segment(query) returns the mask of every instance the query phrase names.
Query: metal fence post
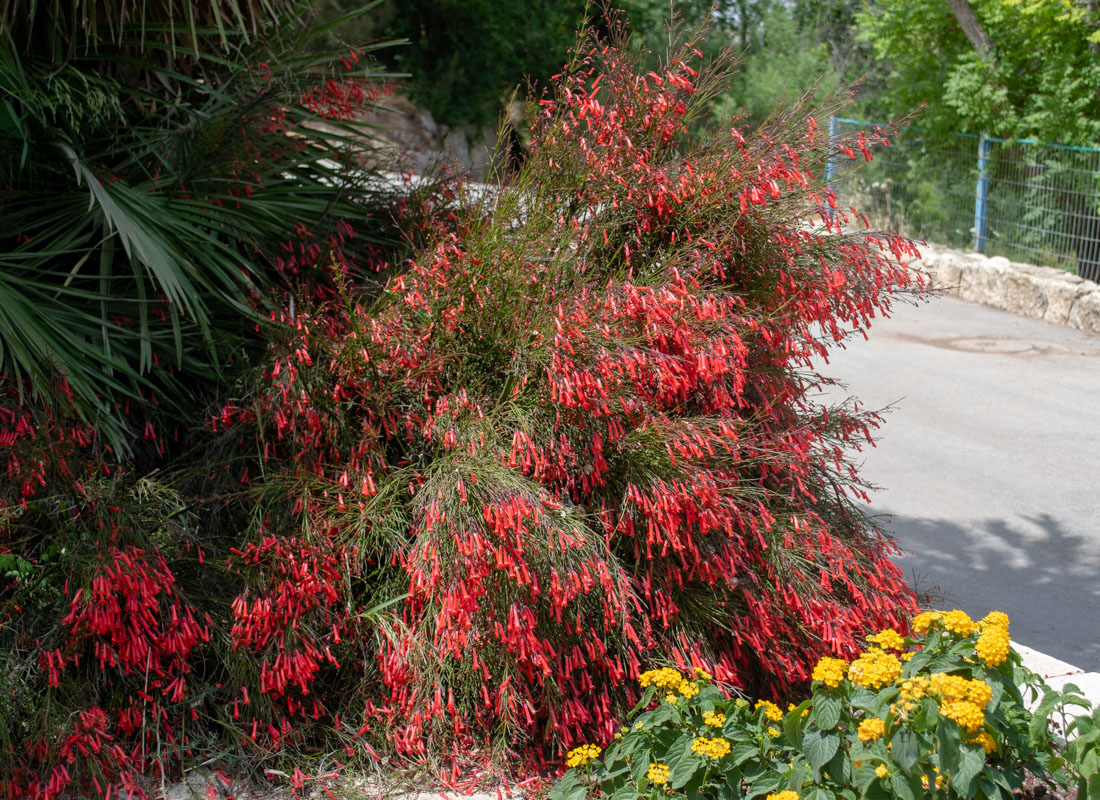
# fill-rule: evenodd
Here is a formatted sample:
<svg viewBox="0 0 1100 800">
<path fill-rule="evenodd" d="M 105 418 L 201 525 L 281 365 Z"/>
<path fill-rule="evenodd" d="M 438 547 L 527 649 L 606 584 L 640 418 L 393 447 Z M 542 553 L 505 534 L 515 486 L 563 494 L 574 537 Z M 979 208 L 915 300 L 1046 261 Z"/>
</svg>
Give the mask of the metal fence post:
<svg viewBox="0 0 1100 800">
<path fill-rule="evenodd" d="M 826 181 L 830 189 L 835 179 L 837 168 L 835 154 L 832 149 L 837 141 L 839 126 L 838 118 L 833 114 L 829 120 L 828 134 L 829 154 L 825 165 L 826 173 Z"/>
<path fill-rule="evenodd" d="M 827 150 L 828 154 L 825 165 L 826 189 L 835 194 L 835 187 L 834 183 L 836 176 L 837 168 L 836 157 L 834 149 L 838 137 L 839 125 L 838 119 L 835 115 L 831 115 L 829 120 L 828 133 L 828 146 Z M 831 220 L 834 218 L 835 212 L 831 206 L 825 210 Z"/>
<path fill-rule="evenodd" d="M 975 250 L 980 253 L 984 253 L 986 246 L 989 183 L 988 170 L 988 156 L 991 143 L 984 132 L 979 135 L 978 152 L 978 175 L 976 187 L 974 219 L 975 241 Z"/>
</svg>

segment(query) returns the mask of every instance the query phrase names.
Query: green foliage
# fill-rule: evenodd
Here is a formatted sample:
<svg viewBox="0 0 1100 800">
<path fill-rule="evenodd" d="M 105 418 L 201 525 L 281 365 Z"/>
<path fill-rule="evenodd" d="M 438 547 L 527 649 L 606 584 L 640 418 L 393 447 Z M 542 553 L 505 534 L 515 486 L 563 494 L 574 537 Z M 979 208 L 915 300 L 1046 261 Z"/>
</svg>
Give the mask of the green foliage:
<svg viewBox="0 0 1100 800">
<path fill-rule="evenodd" d="M 584 19 L 585 0 L 535 0 L 519 3 L 490 0 L 390 0 L 382 9 L 382 16 L 375 29 L 388 36 L 408 39 L 409 45 L 389 53 L 389 64 L 411 75 L 412 100 L 428 108 L 437 120 L 449 125 L 493 126 L 515 89 L 529 79 L 545 86 L 550 76 L 560 71 Z"/>
<path fill-rule="evenodd" d="M 993 44 L 991 54 L 984 58 L 972 48 L 947 4 L 939 0 L 878 0 L 857 17 L 864 38 L 872 42 L 876 56 L 887 64 L 890 71 L 887 91 L 876 103 L 878 112 L 892 115 L 907 112 L 923 103 L 928 107 L 922 124 L 937 131 L 966 130 L 1010 138 L 1033 138 L 1047 142 L 1090 145 L 1100 141 L 1100 61 L 1096 56 L 1097 22 L 1085 8 L 1068 0 L 1035 3 L 1030 0 L 975 0 L 971 4 Z"/>
<path fill-rule="evenodd" d="M 890 629 L 868 639 L 875 643 L 850 665 L 838 659 L 822 659 L 809 698 L 783 712 L 773 703 L 734 697 L 698 669 L 694 681 L 669 668 L 642 675 L 645 694 L 601 758 L 590 744 L 570 753 L 571 768 L 550 794 L 550 800 L 582 800 L 587 797 L 638 798 L 750 798 L 768 796 L 769 800 L 796 800 L 960 798 L 1010 798 L 1029 772 L 1064 786 L 1068 776 L 1049 729 L 1050 718 L 1080 699 L 1049 690 L 1038 676 L 1022 667 L 1018 654 L 991 649 L 989 637 L 998 637 L 1001 624 L 994 613 L 976 625 L 960 612 L 929 612 L 917 618 L 913 637 L 902 637 Z M 1097 728 L 1090 717 L 1076 722 L 1080 745 L 1067 747 L 1067 757 L 1086 768 L 1097 767 Z M 1044 697 L 1033 714 L 1024 703 L 1029 692 Z"/>
<path fill-rule="evenodd" d="M 826 96 L 836 93 L 842 78 L 833 67 L 828 44 L 817 39 L 814 30 L 801 27 L 793 12 L 782 5 L 769 11 L 760 24 L 758 34 L 746 52 L 738 74 L 732 83 L 731 90 L 722 97 L 717 105 L 716 115 L 722 118 L 737 113 L 756 123 L 762 122 L 779 107 L 796 103 L 808 92 L 815 91 Z"/>
<path fill-rule="evenodd" d="M 710 22 L 706 36 L 697 46 L 709 58 L 730 46 L 743 52 L 736 72 L 727 87 L 715 100 L 713 114 L 723 121 L 735 115 L 756 126 L 762 123 L 778 108 L 796 103 L 811 89 L 823 96 L 834 94 L 856 62 L 851 34 L 851 11 L 842 0 L 825 3 L 777 3 L 770 0 L 751 2 L 726 2 L 717 4 L 695 2 L 677 3 L 675 9 L 679 26 L 690 27 Z M 635 40 L 652 53 L 665 53 L 670 35 L 666 21 L 669 5 L 658 0 L 620 0 L 619 6 L 626 12 Z"/>
<path fill-rule="evenodd" d="M 91 13 L 80 0 L 26 13 L 5 4 L 0 28 L 0 168 L 5 182 L 0 207 L 0 369 L 14 384 L 75 408 L 79 416 L 97 425 L 113 445 L 126 447 L 143 420 L 125 420 L 121 408 L 157 397 L 170 414 L 196 403 L 196 391 L 216 385 L 220 371 L 254 325 L 255 289 L 307 267 L 316 242 L 340 235 L 348 258 L 365 260 L 372 237 L 365 213 L 378 192 L 368 188 L 363 162 L 367 152 L 347 111 L 377 95 L 380 75 L 357 53 L 308 52 L 309 44 L 333 26 L 306 27 L 302 2 L 265 2 L 244 8 L 239 2 L 142 4 L 140 14 L 125 3 L 86 29 L 75 22 Z M 323 97 L 329 79 L 346 94 L 343 101 Z"/>
<path fill-rule="evenodd" d="M 1100 798 L 1100 707 L 1093 709 L 1091 715 L 1083 714 L 1075 718 L 1066 728 L 1067 744 L 1063 750 L 1068 763 L 1077 777 L 1078 800 L 1087 800 Z M 1067 684 L 1063 689 L 1068 693 L 1077 693 L 1079 688 L 1072 684 Z M 1085 701 L 1076 704 L 1087 708 L 1089 704 Z"/>
</svg>

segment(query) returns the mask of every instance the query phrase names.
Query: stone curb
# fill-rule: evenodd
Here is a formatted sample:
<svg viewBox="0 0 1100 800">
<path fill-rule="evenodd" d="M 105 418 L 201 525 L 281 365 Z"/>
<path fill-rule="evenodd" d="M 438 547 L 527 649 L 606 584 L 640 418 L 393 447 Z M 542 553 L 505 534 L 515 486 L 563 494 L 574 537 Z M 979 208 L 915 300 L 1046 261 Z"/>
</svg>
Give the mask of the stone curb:
<svg viewBox="0 0 1100 800">
<path fill-rule="evenodd" d="M 922 266 L 933 276 L 932 286 L 960 299 L 993 307 L 1022 316 L 1067 326 L 1093 336 L 1100 336 L 1100 285 L 1059 269 L 1009 261 L 1003 257 L 990 257 L 977 253 L 970 253 L 933 244 L 920 245 Z"/>
</svg>

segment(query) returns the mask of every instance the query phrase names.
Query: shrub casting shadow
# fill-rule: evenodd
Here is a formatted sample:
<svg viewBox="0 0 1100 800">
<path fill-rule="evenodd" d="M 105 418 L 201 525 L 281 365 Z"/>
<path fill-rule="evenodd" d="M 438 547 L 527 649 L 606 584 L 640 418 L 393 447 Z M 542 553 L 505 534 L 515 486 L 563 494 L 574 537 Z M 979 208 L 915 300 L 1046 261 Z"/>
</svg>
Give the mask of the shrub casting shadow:
<svg viewBox="0 0 1100 800">
<path fill-rule="evenodd" d="M 1012 620 L 1012 639 L 1089 671 L 1100 671 L 1100 554 L 1094 540 L 1068 532 L 1058 520 L 1047 513 L 1035 516 L 1020 516 L 1012 520 L 988 519 L 962 523 L 939 519 L 884 515 L 883 528 L 892 532 L 905 553 L 894 558 L 920 593 L 928 593 L 935 604 L 961 608 L 980 617 L 994 608 L 1007 612 Z"/>
</svg>

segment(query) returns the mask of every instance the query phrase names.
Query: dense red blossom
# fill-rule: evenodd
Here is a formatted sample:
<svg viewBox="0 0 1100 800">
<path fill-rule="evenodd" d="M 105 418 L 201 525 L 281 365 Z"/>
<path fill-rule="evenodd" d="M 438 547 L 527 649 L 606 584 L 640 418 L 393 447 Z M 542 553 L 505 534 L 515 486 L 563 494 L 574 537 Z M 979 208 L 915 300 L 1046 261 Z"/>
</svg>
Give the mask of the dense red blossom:
<svg viewBox="0 0 1100 800">
<path fill-rule="evenodd" d="M 510 184 L 490 190 L 466 185 L 428 201 L 426 220 L 411 231 L 415 256 L 377 283 L 357 287 L 340 254 L 349 226 L 318 237 L 303 223 L 270 261 L 302 284 L 298 302 L 272 314 L 270 353 L 241 392 L 206 419 L 211 458 L 202 466 L 211 559 L 191 528 L 170 526 L 188 510 L 179 498 L 159 507 L 150 533 L 142 513 L 119 510 L 109 498 L 146 491 L 91 445 L 91 428 L 63 413 L 30 415 L 12 396 L 0 413 L 0 447 L 10 486 L 0 497 L 0 555 L 20 552 L 45 585 L 64 586 L 62 610 L 48 611 L 50 640 L 17 642 L 35 653 L 34 679 L 65 698 L 74 712 L 23 737 L 0 796 L 50 799 L 74 794 L 142 797 L 141 778 L 179 768 L 197 731 L 224 731 L 234 747 L 262 758 L 319 742 L 373 755 L 381 737 L 407 756 L 468 753 L 470 745 L 501 744 L 540 764 L 583 739 L 610 737 L 643 669 L 663 663 L 706 668 L 721 682 L 777 697 L 805 683 L 821 654 L 853 655 L 870 628 L 903 627 L 914 597 L 890 559 L 891 546 L 857 508 L 863 490 L 848 451 L 868 442 L 878 419 L 850 405 L 822 406 L 815 362 L 921 284 L 902 262 L 916 251 L 902 238 L 859 231 L 817 176 L 827 158 L 863 159 L 880 136 L 830 146 L 809 113 L 798 111 L 753 134 L 732 127 L 699 141 L 691 128 L 716 81 L 688 48 L 663 69 L 639 75 L 630 57 L 600 44 L 561 75 L 552 95 L 532 106 L 531 151 Z M 250 160 L 266 137 L 285 148 L 288 108 L 267 106 L 229 177 L 247 193 Z M 317 115 L 347 116 L 370 97 L 361 86 L 333 80 L 298 99 Z M 31 532 L 35 519 L 67 524 L 64 557 Z M 0 594 L 48 607 L 20 577 L 0 586 Z"/>
<path fill-rule="evenodd" d="M 282 315 L 290 336 L 274 349 L 264 390 L 249 403 L 226 408 L 219 425 L 265 425 L 265 467 L 292 477 L 294 504 L 319 542 L 357 541 L 359 558 L 389 568 L 390 585 L 408 592 L 398 611 L 382 619 L 378 666 L 386 695 L 366 701 L 365 729 L 380 721 L 399 750 L 420 755 L 444 740 L 467 742 L 503 730 L 517 747 L 526 735 L 557 748 L 613 732 L 621 702 L 633 699 L 632 678 L 661 658 L 709 669 L 718 680 L 777 695 L 805 681 L 822 653 L 852 654 L 872 626 L 901 626 L 914 601 L 882 538 L 851 502 L 863 492 L 845 450 L 868 440 L 876 417 L 815 404 L 813 360 L 887 310 L 891 297 L 920 285 L 900 260 L 916 252 L 903 238 L 852 232 L 813 172 L 831 154 L 811 116 L 750 138 L 735 129 L 703 148 L 686 148 L 688 119 L 705 77 L 679 58 L 662 71 L 637 76 L 628 58 L 608 47 L 593 50 L 538 107 L 531 153 L 514 186 L 498 190 L 450 229 L 440 229 L 370 308 L 347 299 L 312 312 Z"/>
</svg>

